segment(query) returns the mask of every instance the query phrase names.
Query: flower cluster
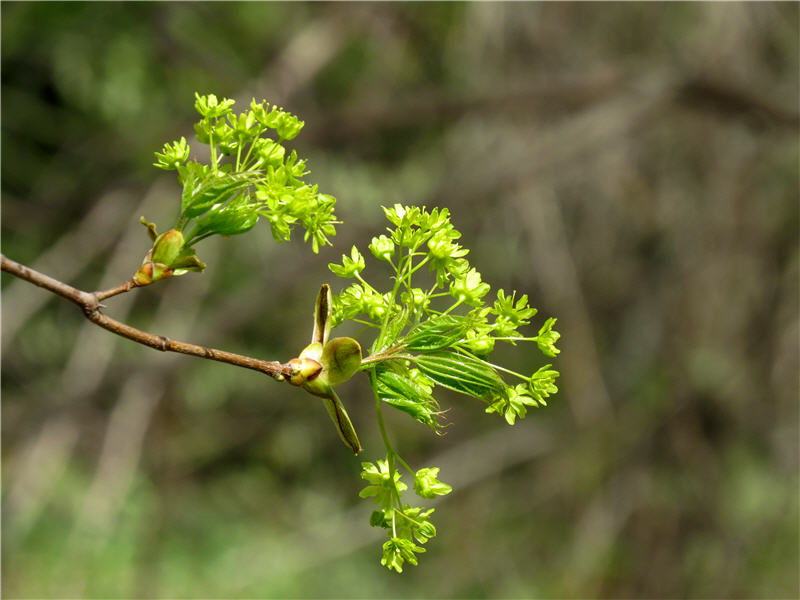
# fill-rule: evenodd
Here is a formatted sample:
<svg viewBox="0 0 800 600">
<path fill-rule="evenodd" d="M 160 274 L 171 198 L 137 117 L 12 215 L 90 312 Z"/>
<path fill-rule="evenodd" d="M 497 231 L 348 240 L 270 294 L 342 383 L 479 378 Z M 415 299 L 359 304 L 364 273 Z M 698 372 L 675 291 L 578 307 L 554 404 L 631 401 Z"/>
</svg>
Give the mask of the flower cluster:
<svg viewBox="0 0 800 600">
<path fill-rule="evenodd" d="M 381 564 L 400 573 L 405 562 L 416 566 L 418 562 L 416 555 L 426 551 L 421 545 L 436 536 L 436 530 L 429 517 L 435 509 L 426 510 L 401 503 L 400 493 L 408 488 L 401 480 L 400 473 L 393 468 L 390 460 L 378 460 L 376 464 L 367 462 L 363 463 L 361 477 L 370 484 L 360 492 L 360 497 L 365 498 L 371 497 L 379 507 L 370 515 L 370 524 L 375 527 L 382 527 L 388 531 L 389 537 L 383 545 Z M 439 468 L 422 468 L 413 474 L 415 491 L 422 498 L 434 498 L 439 495 L 445 495 L 453 491 L 450 486 L 437 479 Z"/>
<path fill-rule="evenodd" d="M 305 160 L 299 158 L 295 151 L 288 152 L 282 142 L 296 138 L 305 123 L 297 117 L 265 101 L 257 102 L 253 98 L 249 110 L 238 115 L 233 112 L 234 100 L 196 94 L 195 107 L 202 119 L 194 125 L 198 141 L 210 147 L 210 160 L 209 164 L 190 159 L 191 149 L 185 138 L 164 145 L 161 151 L 155 153 L 155 166 L 165 170 L 176 170 L 182 188 L 180 212 L 172 231 L 180 232 L 182 243 L 179 254 L 194 256 L 193 244 L 213 235 L 231 236 L 248 232 L 262 217 L 269 223 L 274 238 L 278 241 L 288 241 L 293 225 L 300 225 L 306 230 L 305 240 L 310 241 L 315 254 L 335 233 L 334 196 L 320 193 L 317 186 L 306 183 L 303 179 L 308 172 Z M 163 271 L 173 266 L 165 264 Z"/>
<path fill-rule="evenodd" d="M 490 363 L 488 359 L 498 341 L 514 344 L 533 340 L 545 356 L 554 357 L 560 351 L 554 346 L 560 335 L 554 328 L 556 318 L 547 319 L 536 336 L 524 336 L 519 329 L 530 324 L 537 311 L 529 306 L 527 296 L 498 290 L 492 303 L 486 301 L 492 289 L 465 257 L 469 251 L 456 242 L 462 235 L 453 227 L 448 209 L 396 206 L 383 209 L 392 226 L 385 234 L 372 238 L 369 248 L 374 257 L 388 264 L 395 274 L 393 290 L 382 293 L 362 277 L 367 261 L 356 247 L 337 264 L 328 265 L 335 275 L 356 280 L 333 300 L 332 327 L 350 319 L 378 331 L 364 366 L 370 369 L 374 388 L 383 401 L 410 414 L 420 421 L 435 428 L 439 411 L 431 391 L 437 385 L 484 400 L 491 411 L 503 414 L 509 423 L 526 415 L 524 407 L 544 405 L 548 395 L 556 391 L 555 380 L 558 374 L 547 365 L 528 377 Z M 431 282 L 423 286 L 414 285 L 424 267 L 428 267 Z M 524 380 L 524 384 L 508 385 L 502 375 L 508 375 Z"/>
<path fill-rule="evenodd" d="M 368 371 L 388 458 L 375 466 L 365 462 L 362 476 L 373 484 L 364 490 L 361 496 L 374 496 L 382 503 L 381 515 L 372 514 L 371 524 L 392 529 L 384 548 L 383 564 L 399 571 L 404 561 L 416 564 L 414 553 L 424 551 L 419 545 L 431 537 L 430 512 L 402 503 L 401 494 L 405 488 L 394 465 L 398 462 L 415 477 L 415 489 L 423 499 L 451 491 L 436 478 L 439 470 L 423 469 L 415 473 L 392 447 L 382 425 L 381 404 L 387 404 L 438 431 L 441 411 L 433 394 L 437 385 L 478 399 L 487 404 L 486 412 L 501 414 L 510 425 L 526 415 L 529 407 L 545 406 L 547 397 L 557 392 L 557 372 L 547 363 L 528 376 L 497 365 L 488 360 L 497 343 L 535 342 L 544 355 L 554 358 L 559 351 L 555 345 L 561 334 L 553 329 L 557 319 L 548 318 L 534 337 L 519 332 L 538 313 L 525 296 L 498 290 L 491 301 L 491 288 L 466 258 L 468 251 L 457 242 L 462 235 L 453 227 L 448 210 L 397 205 L 383 209 L 391 225 L 384 234 L 371 238 L 370 253 L 394 272 L 392 290 L 384 291 L 365 280 L 366 257 L 354 246 L 339 264 L 328 265 L 336 276 L 355 280 L 333 300 L 332 327 L 348 319 L 376 332 L 367 357 L 362 360 L 361 369 Z M 509 384 L 505 377 L 511 377 L 522 383 Z M 398 535 L 406 525 L 408 535 Z"/>
</svg>

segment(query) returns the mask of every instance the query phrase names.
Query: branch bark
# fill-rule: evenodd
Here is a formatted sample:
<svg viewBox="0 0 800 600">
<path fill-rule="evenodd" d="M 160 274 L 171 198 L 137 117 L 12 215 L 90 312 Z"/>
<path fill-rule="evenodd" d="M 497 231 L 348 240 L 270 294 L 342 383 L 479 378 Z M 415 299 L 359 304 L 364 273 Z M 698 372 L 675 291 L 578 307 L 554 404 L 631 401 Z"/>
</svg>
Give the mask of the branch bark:
<svg viewBox="0 0 800 600">
<path fill-rule="evenodd" d="M 267 361 L 212 348 L 174 340 L 137 329 L 103 314 L 101 300 L 129 290 L 133 287 L 127 282 L 113 289 L 99 292 L 86 292 L 71 286 L 8 258 L 0 253 L 2 270 L 70 301 L 80 307 L 86 317 L 93 323 L 111 332 L 154 349 L 179 353 L 222 362 L 264 373 L 279 381 L 287 380 L 292 374 L 292 366 L 276 361 Z"/>
</svg>

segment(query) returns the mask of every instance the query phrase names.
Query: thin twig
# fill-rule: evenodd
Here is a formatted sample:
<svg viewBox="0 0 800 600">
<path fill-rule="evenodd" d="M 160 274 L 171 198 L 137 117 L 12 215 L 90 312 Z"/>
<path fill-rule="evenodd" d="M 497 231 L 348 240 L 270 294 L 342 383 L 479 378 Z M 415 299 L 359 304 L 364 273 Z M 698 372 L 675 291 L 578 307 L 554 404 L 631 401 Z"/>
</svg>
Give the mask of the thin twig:
<svg viewBox="0 0 800 600">
<path fill-rule="evenodd" d="M 95 324 L 113 333 L 158 350 L 174 352 L 227 363 L 261 372 L 279 380 L 290 377 L 292 370 L 290 366 L 276 361 L 266 361 L 242 355 L 179 341 L 142 331 L 112 318 L 101 312 L 101 300 L 127 290 L 125 284 L 104 292 L 91 293 L 80 290 L 10 259 L 1 254 L 2 270 L 60 296 L 78 305 L 89 320 Z"/>
<path fill-rule="evenodd" d="M 113 288 L 107 290 L 94 292 L 93 294 L 98 301 L 101 301 L 116 295 L 127 292 L 139 285 L 132 279 L 131 279 Z"/>
</svg>

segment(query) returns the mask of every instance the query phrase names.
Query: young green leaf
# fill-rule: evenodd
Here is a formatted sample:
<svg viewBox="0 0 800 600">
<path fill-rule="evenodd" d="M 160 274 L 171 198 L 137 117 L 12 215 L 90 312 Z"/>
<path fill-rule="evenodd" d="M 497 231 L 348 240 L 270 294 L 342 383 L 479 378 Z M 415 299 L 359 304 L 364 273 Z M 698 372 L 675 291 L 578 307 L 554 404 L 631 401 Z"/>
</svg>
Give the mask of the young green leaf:
<svg viewBox="0 0 800 600">
<path fill-rule="evenodd" d="M 401 343 L 405 349 L 418 352 L 433 352 L 450 347 L 466 339 L 467 333 L 476 323 L 467 317 L 444 315 L 434 315 L 413 328 Z"/>
<path fill-rule="evenodd" d="M 416 420 L 437 431 L 442 427 L 437 419 L 441 413 L 438 404 L 432 395 L 432 382 L 418 371 L 406 368 L 396 360 L 389 363 L 381 363 L 375 368 L 376 378 L 375 392 L 382 401 L 410 415 Z"/>
<path fill-rule="evenodd" d="M 486 363 L 470 356 L 450 351 L 442 351 L 413 357 L 421 372 L 437 384 L 452 390 L 486 401 L 503 394 L 505 387 L 504 382 L 494 370 L 487 367 Z"/>
</svg>

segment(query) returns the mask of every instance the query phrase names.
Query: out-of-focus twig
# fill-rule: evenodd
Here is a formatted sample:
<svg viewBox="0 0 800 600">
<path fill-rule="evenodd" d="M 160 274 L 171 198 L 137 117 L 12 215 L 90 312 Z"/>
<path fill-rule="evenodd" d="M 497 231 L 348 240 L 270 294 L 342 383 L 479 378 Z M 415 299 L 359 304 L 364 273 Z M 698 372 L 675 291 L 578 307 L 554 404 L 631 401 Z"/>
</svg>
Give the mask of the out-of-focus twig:
<svg viewBox="0 0 800 600">
<path fill-rule="evenodd" d="M 362 102 L 355 106 L 349 106 L 337 112 L 309 116 L 309 120 L 320 123 L 309 134 L 312 140 L 314 135 L 323 138 L 335 137 L 345 132 L 348 140 L 363 135 L 373 134 L 376 129 L 414 126 L 419 127 L 431 123 L 456 120 L 466 114 L 481 111 L 501 111 L 511 113 L 517 111 L 528 114 L 532 111 L 551 112 L 568 112 L 584 108 L 618 93 L 624 81 L 618 72 L 602 71 L 577 80 L 551 81 L 521 85 L 465 97 L 434 92 L 419 94 L 388 102 L 383 98 Z"/>
<path fill-rule="evenodd" d="M 749 115 L 757 119 L 767 122 L 794 128 L 800 127 L 800 115 L 794 107 L 781 106 L 768 97 L 764 97 L 751 90 L 739 87 L 727 82 L 699 76 L 688 80 L 681 86 L 675 99 L 677 103 L 696 109 L 706 109 L 720 115 L 729 115 L 737 117 L 744 115 Z"/>
</svg>

